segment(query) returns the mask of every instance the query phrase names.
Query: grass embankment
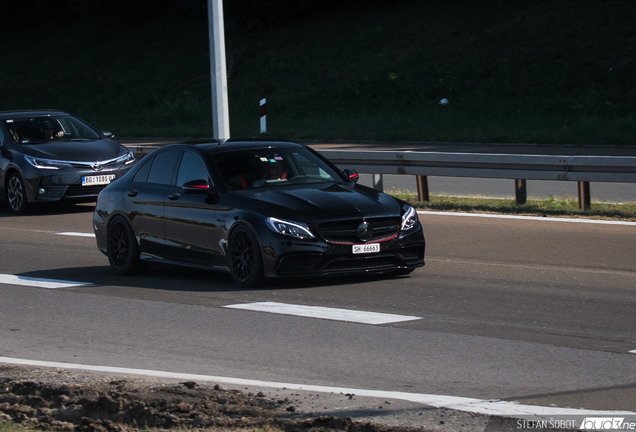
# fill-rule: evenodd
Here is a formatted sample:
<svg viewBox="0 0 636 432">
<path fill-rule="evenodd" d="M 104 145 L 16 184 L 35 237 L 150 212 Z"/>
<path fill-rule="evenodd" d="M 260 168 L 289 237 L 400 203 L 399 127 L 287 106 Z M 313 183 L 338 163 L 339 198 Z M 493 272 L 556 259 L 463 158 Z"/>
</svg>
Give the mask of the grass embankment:
<svg viewBox="0 0 636 432">
<path fill-rule="evenodd" d="M 268 31 L 251 33 L 229 26 L 227 32 L 231 136 L 240 137 L 259 136 L 259 99 L 267 98 L 268 136 L 290 139 L 320 139 L 618 144 L 633 143 L 636 136 L 636 33 L 632 30 L 636 6 L 632 0 L 566 0 L 555 2 L 402 1 L 391 2 L 347 3 Z M 186 22 L 155 17 L 154 21 L 124 28 L 91 25 L 88 19 L 80 29 L 64 25 L 13 33 L 3 48 L 3 72 L 0 76 L 0 109 L 47 107 L 65 109 L 118 136 L 211 136 L 211 123 L 207 19 Z M 451 102 L 446 106 L 438 104 L 443 97 Z"/>
<path fill-rule="evenodd" d="M 636 201 L 620 204 L 601 202 L 592 202 L 589 210 L 580 210 L 577 198 L 556 198 L 552 196 L 545 200 L 529 199 L 526 204 L 520 205 L 513 199 L 496 199 L 480 197 L 466 197 L 432 196 L 428 202 L 419 201 L 417 195 L 402 191 L 389 191 L 390 194 L 403 200 L 420 210 L 469 212 L 478 213 L 493 213 L 548 217 L 565 217 L 631 221 L 636 222 Z"/>
</svg>

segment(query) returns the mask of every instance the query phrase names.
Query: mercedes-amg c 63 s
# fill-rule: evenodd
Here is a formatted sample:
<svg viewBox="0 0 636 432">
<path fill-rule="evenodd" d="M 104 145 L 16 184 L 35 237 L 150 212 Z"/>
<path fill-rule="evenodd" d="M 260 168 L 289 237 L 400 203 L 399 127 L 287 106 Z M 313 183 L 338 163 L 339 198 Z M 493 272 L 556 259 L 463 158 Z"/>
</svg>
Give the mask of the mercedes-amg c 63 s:
<svg viewBox="0 0 636 432">
<path fill-rule="evenodd" d="M 149 262 L 161 262 L 229 271 L 235 283 L 244 287 L 256 285 L 264 278 L 299 277 L 376 272 L 406 275 L 424 264 L 425 242 L 422 228 L 415 210 L 406 203 L 388 195 L 356 183 L 358 176 L 352 169 L 342 171 L 315 151 L 301 144 L 282 142 L 229 142 L 222 144 L 176 144 L 165 146 L 146 156 L 125 175 L 105 188 L 98 199 L 93 219 L 98 248 L 107 256 L 113 271 L 123 275 L 132 274 Z"/>
</svg>

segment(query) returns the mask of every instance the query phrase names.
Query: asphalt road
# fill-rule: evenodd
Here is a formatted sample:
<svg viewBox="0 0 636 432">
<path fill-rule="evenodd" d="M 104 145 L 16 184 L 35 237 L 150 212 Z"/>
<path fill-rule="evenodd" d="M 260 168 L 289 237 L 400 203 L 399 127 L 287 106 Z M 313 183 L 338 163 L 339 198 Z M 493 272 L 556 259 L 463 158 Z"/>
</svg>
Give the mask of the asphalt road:
<svg viewBox="0 0 636 432">
<path fill-rule="evenodd" d="M 19 218 L 0 210 L 0 357 L 165 371 L 301 384 L 515 401 L 522 404 L 602 410 L 636 410 L 636 353 L 636 303 L 636 224 L 605 224 L 421 214 L 427 238 L 427 265 L 409 277 L 391 279 L 375 276 L 273 282 L 259 290 L 236 289 L 228 275 L 169 267 L 153 267 L 146 275 L 127 278 L 114 276 L 91 236 L 63 235 L 59 233 L 91 233 L 92 206 L 82 205 L 45 210 Z M 232 309 L 224 306 L 255 302 L 276 302 L 413 316 L 419 319 L 391 324 L 373 325 Z M 54 289 L 17 285 L 5 275 L 83 282 L 91 285 Z"/>
</svg>

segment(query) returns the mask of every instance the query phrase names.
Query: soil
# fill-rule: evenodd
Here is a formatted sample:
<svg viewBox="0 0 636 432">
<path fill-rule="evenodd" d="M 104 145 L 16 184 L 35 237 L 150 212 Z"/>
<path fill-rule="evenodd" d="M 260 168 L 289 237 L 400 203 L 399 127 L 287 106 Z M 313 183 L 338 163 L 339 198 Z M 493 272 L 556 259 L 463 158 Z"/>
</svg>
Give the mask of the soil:
<svg viewBox="0 0 636 432">
<path fill-rule="evenodd" d="M 266 432 L 333 431 L 362 432 L 406 432 L 423 431 L 423 428 L 397 427 L 331 416 L 310 417 L 298 413 L 293 401 L 287 398 L 278 400 L 269 398 L 260 392 L 256 393 L 225 389 L 217 385 L 201 385 L 195 382 L 184 382 L 171 384 L 159 383 L 134 377 L 117 377 L 57 369 L 42 369 L 18 366 L 0 366 L 0 422 L 14 422 L 27 429 L 98 432 L 130 432 L 142 429 L 157 430 L 256 431 Z"/>
</svg>

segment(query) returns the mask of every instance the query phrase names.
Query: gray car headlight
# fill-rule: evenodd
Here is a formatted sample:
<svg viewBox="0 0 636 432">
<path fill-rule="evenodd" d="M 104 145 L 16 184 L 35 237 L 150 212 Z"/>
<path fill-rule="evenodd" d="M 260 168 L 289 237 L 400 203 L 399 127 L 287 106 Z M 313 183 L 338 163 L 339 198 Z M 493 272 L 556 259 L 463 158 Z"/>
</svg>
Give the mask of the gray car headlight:
<svg viewBox="0 0 636 432">
<path fill-rule="evenodd" d="M 413 207 L 407 206 L 406 210 L 402 217 L 401 231 L 408 231 L 416 227 L 419 223 L 419 221 L 417 213 Z"/>
<path fill-rule="evenodd" d="M 123 163 L 126 165 L 135 162 L 135 158 L 133 152 L 129 150 L 128 149 L 128 153 L 117 158 L 117 163 Z"/>
<path fill-rule="evenodd" d="M 71 167 L 70 163 L 66 161 L 54 160 L 39 158 L 37 158 L 25 155 L 24 157 L 27 162 L 34 167 L 40 169 L 49 169 L 54 170 L 67 167 Z"/>
<path fill-rule="evenodd" d="M 310 238 L 315 238 L 305 223 L 270 217 L 269 216 L 266 220 L 268 228 L 277 233 L 299 239 Z"/>
</svg>

